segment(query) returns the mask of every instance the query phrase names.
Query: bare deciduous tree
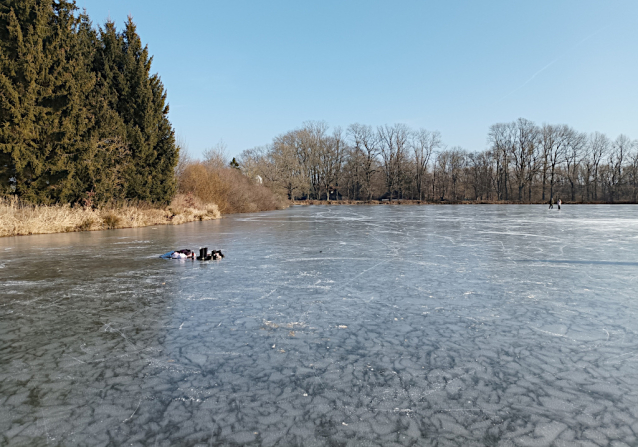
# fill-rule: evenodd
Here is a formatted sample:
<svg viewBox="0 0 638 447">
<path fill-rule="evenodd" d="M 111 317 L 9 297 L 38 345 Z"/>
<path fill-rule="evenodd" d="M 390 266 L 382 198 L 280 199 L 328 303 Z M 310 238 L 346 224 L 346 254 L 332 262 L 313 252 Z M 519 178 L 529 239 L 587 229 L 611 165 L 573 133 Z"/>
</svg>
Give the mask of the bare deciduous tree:
<svg viewBox="0 0 638 447">
<path fill-rule="evenodd" d="M 387 125 L 378 127 L 378 139 L 380 143 L 381 153 L 387 188 L 391 201 L 395 193 L 399 195 L 401 186 L 400 181 L 403 176 L 403 172 L 407 156 L 409 130 L 405 124 L 396 124 L 391 126 Z"/>
<path fill-rule="evenodd" d="M 425 200 L 512 200 L 533 202 L 561 195 L 569 200 L 603 200 L 607 201 L 636 200 L 638 193 L 638 164 L 635 142 L 622 134 L 612 144 L 604 134 L 596 133 L 587 136 L 566 125 L 545 124 L 539 127 L 530 121 L 521 118 L 513 122 L 496 124 L 490 127 L 488 137 L 489 149 L 478 152 L 470 152 L 458 147 L 444 150 L 440 134 L 422 129 L 414 131 L 402 124 L 380 126 L 374 129 L 370 126 L 355 124 L 348 127 L 345 133 L 338 128 L 331 131 L 325 122 L 306 122 L 299 128 L 276 137 L 271 146 L 244 151 L 240 159 L 242 172 L 252 178 L 257 171 L 266 184 L 283 192 L 290 198 L 331 199 L 334 191 L 356 200 L 379 198 Z M 221 159 L 215 151 L 208 161 Z"/>
<path fill-rule="evenodd" d="M 208 167 L 212 169 L 220 169 L 227 166 L 229 161 L 228 150 L 226 143 L 221 139 L 216 145 L 204 151 L 204 164 Z"/>
<path fill-rule="evenodd" d="M 342 167 L 346 146 L 341 127 L 336 127 L 331 136 L 322 138 L 317 145 L 318 173 L 318 179 L 324 192 L 325 191 L 327 200 L 330 200 L 330 191 L 337 187 Z"/>
<path fill-rule="evenodd" d="M 434 151 L 441 147 L 442 143 L 439 131 L 429 131 L 422 128 L 411 134 L 410 145 L 414 153 L 415 181 L 416 190 L 419 200 L 423 200 L 424 184 L 425 175 L 427 174 L 427 167 L 430 159 Z"/>
<path fill-rule="evenodd" d="M 541 142 L 545 167 L 544 171 L 548 171 L 550 186 L 550 199 L 554 198 L 554 189 L 557 179 L 557 169 L 564 160 L 567 143 L 571 130 L 567 125 L 559 125 L 555 126 L 545 124 L 541 130 Z"/>
<path fill-rule="evenodd" d="M 619 198 L 623 182 L 623 163 L 625 162 L 625 158 L 633 148 L 634 142 L 629 139 L 626 135 L 622 134 L 617 137 L 612 144 L 608 158 L 607 181 L 607 185 L 611 202 L 617 201 Z"/>
<path fill-rule="evenodd" d="M 492 146 L 492 151 L 496 166 L 496 183 L 497 195 L 499 200 L 508 200 L 508 183 L 510 159 L 510 155 L 513 142 L 513 128 L 511 123 L 499 123 L 491 126 L 488 135 L 488 143 Z"/>
<path fill-rule="evenodd" d="M 578 132 L 570 128 L 566 136 L 565 152 L 566 176 L 570 186 L 570 199 L 575 202 L 575 186 L 578 175 L 579 168 L 581 164 L 586 141 L 586 135 Z"/>
<path fill-rule="evenodd" d="M 584 161 L 584 164 L 586 172 L 585 178 L 586 188 L 586 194 L 587 200 L 593 199 L 594 200 L 598 200 L 599 169 L 600 163 L 607 153 L 609 149 L 610 143 L 607 136 L 598 132 L 594 132 L 589 137 L 585 148 L 586 154 Z M 591 191 L 591 186 L 593 183 L 593 191 Z"/>
<path fill-rule="evenodd" d="M 514 176 L 516 180 L 518 189 L 518 201 L 522 201 L 524 190 L 533 173 L 535 163 L 538 133 L 538 128 L 530 121 L 520 117 L 516 122 L 510 123 L 505 134 L 506 142 L 510 149 Z"/>
<path fill-rule="evenodd" d="M 363 161 L 362 170 L 362 185 L 369 201 L 372 196 L 372 178 L 376 170 L 377 158 L 380 152 L 378 136 L 372 127 L 355 123 L 348 127 L 347 133 L 353 145 L 355 156 Z"/>
</svg>

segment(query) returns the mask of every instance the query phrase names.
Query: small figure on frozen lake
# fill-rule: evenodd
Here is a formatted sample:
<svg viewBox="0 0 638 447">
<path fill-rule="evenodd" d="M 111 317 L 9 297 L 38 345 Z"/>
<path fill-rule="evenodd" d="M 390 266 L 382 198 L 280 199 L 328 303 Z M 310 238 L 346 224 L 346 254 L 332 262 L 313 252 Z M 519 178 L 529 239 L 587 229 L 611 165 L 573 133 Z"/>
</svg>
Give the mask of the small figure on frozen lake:
<svg viewBox="0 0 638 447">
<path fill-rule="evenodd" d="M 553 207 L 554 201 L 552 196 L 549 201 L 549 209 L 553 209 Z"/>
<path fill-rule="evenodd" d="M 201 248 L 200 246 L 199 252 L 199 256 L 195 259 L 200 260 L 206 260 L 206 258 L 210 259 L 209 255 L 208 254 L 208 249 L 207 247 Z"/>
<path fill-rule="evenodd" d="M 562 202 L 560 198 L 559 198 L 557 202 L 558 211 L 559 209 L 560 211 L 561 207 Z"/>
<path fill-rule="evenodd" d="M 160 258 L 167 259 L 194 259 L 195 257 L 195 253 L 188 249 L 183 249 L 181 250 L 168 252 L 160 256 Z"/>
<path fill-rule="evenodd" d="M 208 247 L 203 247 L 205 248 L 200 248 L 200 253 L 198 257 L 197 256 L 197 260 L 219 260 L 223 258 L 224 256 L 221 251 L 222 250 L 214 250 L 210 253 L 208 253 Z"/>
<path fill-rule="evenodd" d="M 184 249 L 175 251 L 171 251 L 164 254 L 160 256 L 160 258 L 167 259 L 173 259 L 184 260 L 188 259 L 207 260 L 219 260 L 225 258 L 221 250 L 214 250 L 208 254 L 208 248 L 206 247 L 204 248 L 200 248 L 200 254 L 196 257 L 196 253 L 188 249 Z"/>
</svg>

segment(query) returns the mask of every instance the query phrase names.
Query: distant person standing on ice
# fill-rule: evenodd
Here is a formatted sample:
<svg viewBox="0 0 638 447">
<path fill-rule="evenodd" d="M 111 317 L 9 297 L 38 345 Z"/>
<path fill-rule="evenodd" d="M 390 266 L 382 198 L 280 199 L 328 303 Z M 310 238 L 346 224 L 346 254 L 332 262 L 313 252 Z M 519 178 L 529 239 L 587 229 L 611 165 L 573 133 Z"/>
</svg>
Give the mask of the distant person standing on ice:
<svg viewBox="0 0 638 447">
<path fill-rule="evenodd" d="M 561 209 L 561 205 L 562 203 L 561 199 L 558 199 L 557 203 L 558 209 L 559 210 Z"/>
<path fill-rule="evenodd" d="M 549 203 L 549 209 L 553 209 L 553 205 L 554 203 L 553 198 L 554 197 L 550 198 Z"/>
</svg>

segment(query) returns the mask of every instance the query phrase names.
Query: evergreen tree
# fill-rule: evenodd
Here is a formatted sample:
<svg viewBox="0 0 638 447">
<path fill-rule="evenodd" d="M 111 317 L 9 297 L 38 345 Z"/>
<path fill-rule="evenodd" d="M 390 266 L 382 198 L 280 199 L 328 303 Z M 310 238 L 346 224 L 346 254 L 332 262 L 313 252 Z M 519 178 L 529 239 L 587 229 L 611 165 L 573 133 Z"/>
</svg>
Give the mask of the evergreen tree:
<svg viewBox="0 0 638 447">
<path fill-rule="evenodd" d="M 82 189 L 75 175 L 78 159 L 90 144 L 89 132 L 91 117 L 87 97 L 94 85 L 94 75 L 90 69 L 90 49 L 82 45 L 77 33 L 81 20 L 74 15 L 76 8 L 74 3 L 63 1 L 52 2 L 16 1 L 6 6 L 1 17 L 7 22 L 7 38 L 3 39 L 1 76 L 4 94 L 1 99 L 2 128 L 0 132 L 0 150 L 3 156 L 2 184 L 5 190 L 11 189 L 24 199 L 40 203 L 65 202 L 77 200 Z"/>
<path fill-rule="evenodd" d="M 78 163 L 78 176 L 82 186 L 83 196 L 90 194 L 97 203 L 125 198 L 124 193 L 126 183 L 124 171 L 130 160 L 130 152 L 126 138 L 126 126 L 116 110 L 119 95 L 124 92 L 116 87 L 122 84 L 121 62 L 122 40 L 118 35 L 112 22 L 107 22 L 104 29 L 97 31 L 92 27 L 88 16 L 82 14 L 78 36 L 85 46 L 93 50 L 91 70 L 95 73 L 96 81 L 93 89 L 88 97 L 94 124 L 90 131 L 90 144 Z"/>
<path fill-rule="evenodd" d="M 152 59 L 149 55 L 147 46 L 143 47 L 131 17 L 129 17 L 123 35 L 123 71 L 126 95 L 121 95 L 117 110 L 127 126 L 127 139 L 130 143 L 132 159 L 128 169 L 127 197 L 160 202 L 169 200 L 175 192 L 176 186 L 174 171 L 178 158 L 178 152 L 175 144 L 174 133 L 167 117 L 169 109 L 166 103 L 166 93 L 158 75 L 150 75 Z"/>
<path fill-rule="evenodd" d="M 47 78 L 51 66 L 47 51 L 50 34 L 49 22 L 52 14 L 51 5 L 33 0 L 22 1 L 17 0 L 0 3 L 0 148 L 2 168 L 0 182 L 4 188 L 26 197 L 33 197 L 35 192 L 47 186 L 43 177 L 46 170 L 45 159 L 51 149 L 46 133 L 51 121 L 48 107 L 44 104 L 50 96 L 49 82 Z"/>
<path fill-rule="evenodd" d="M 48 199 L 57 202 L 75 202 L 82 196 L 84 187 L 82 180 L 78 176 L 78 168 L 85 155 L 95 143 L 92 130 L 101 123 L 96 123 L 89 97 L 95 85 L 95 74 L 90 70 L 94 49 L 88 46 L 84 40 L 86 16 L 81 15 L 76 18 L 74 14 L 76 10 L 75 4 L 61 0 L 53 2 L 52 39 L 51 45 L 53 86 L 51 104 L 53 119 L 54 142 L 51 155 L 47 161 L 49 168 L 47 173 Z"/>
<path fill-rule="evenodd" d="M 131 198 L 159 202 L 169 201 L 175 191 L 174 168 L 179 158 L 172 127 L 167 116 L 166 93 L 158 75 L 149 75 L 152 60 L 137 34 L 133 21 L 129 18 L 123 33 L 118 33 L 111 21 L 98 31 L 93 28 L 86 13 L 78 14 L 74 1 L 60 0 L 5 0 L 0 5 L 0 194 L 14 193 L 25 199 L 38 203 L 73 202 L 90 195 L 99 201 L 123 198 Z"/>
</svg>

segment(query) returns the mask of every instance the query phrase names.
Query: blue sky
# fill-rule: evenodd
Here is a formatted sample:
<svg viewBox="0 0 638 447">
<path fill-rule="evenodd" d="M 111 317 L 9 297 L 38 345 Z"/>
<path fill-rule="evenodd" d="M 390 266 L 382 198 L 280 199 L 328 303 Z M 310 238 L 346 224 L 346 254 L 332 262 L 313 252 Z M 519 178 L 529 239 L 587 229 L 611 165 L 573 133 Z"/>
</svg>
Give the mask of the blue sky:
<svg viewBox="0 0 638 447">
<path fill-rule="evenodd" d="M 638 139 L 638 0 L 573 1 L 461 0 L 421 1 L 197 1 L 181 2 L 158 0 L 76 0 L 79 7 L 86 8 L 96 26 L 110 17 L 121 29 L 127 16 L 132 14 L 141 37 L 154 57 L 153 71 L 158 72 L 167 88 L 171 122 L 194 156 L 223 139 L 231 156 L 245 149 L 271 142 L 272 138 L 309 120 L 325 120 L 329 125 L 346 127 L 353 122 L 375 125 L 399 123 L 441 131 L 445 144 L 472 150 L 484 150 L 489 125 L 523 117 L 539 123 L 568 124 L 583 132 L 600 131 L 613 138 L 622 133 Z"/>
</svg>

